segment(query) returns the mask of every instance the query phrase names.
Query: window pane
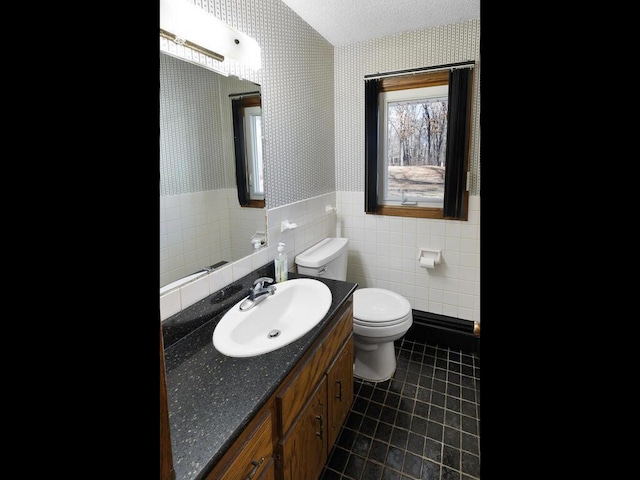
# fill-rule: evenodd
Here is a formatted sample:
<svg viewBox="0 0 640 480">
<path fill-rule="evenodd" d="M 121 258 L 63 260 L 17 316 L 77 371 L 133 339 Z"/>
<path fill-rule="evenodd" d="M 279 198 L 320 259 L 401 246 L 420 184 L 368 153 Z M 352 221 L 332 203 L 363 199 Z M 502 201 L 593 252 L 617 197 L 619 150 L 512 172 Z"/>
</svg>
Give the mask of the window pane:
<svg viewBox="0 0 640 480">
<path fill-rule="evenodd" d="M 442 202 L 444 191 L 448 100 L 446 95 L 444 96 L 405 101 L 391 101 L 387 102 L 386 121 L 386 149 L 385 154 L 386 164 L 384 196 L 386 202 Z"/>
</svg>

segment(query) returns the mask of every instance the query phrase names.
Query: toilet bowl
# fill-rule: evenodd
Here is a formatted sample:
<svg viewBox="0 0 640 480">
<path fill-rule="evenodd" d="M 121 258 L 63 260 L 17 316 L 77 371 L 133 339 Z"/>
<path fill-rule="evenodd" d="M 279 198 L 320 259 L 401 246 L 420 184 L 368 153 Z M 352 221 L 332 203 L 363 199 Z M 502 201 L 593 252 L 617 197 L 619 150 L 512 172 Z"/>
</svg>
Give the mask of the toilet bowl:
<svg viewBox="0 0 640 480">
<path fill-rule="evenodd" d="M 382 382 L 391 378 L 396 368 L 396 356 L 393 342 L 402 337 L 413 324 L 411 305 L 403 296 L 389 290 L 378 288 L 357 288 L 353 296 L 354 372 L 354 377 L 373 382 Z M 295 257 L 298 273 L 338 280 L 346 280 L 347 255 L 348 238 L 326 238 Z"/>
</svg>

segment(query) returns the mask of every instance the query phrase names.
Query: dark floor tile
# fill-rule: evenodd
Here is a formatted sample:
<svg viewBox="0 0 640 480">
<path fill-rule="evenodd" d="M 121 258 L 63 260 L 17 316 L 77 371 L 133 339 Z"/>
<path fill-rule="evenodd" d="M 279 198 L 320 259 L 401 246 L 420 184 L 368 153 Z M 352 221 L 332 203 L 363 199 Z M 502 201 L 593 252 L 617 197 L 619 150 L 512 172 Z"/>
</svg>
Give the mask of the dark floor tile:
<svg viewBox="0 0 640 480">
<path fill-rule="evenodd" d="M 463 364 L 461 367 L 461 374 L 464 376 L 472 376 L 474 371 L 473 366 Z"/>
<path fill-rule="evenodd" d="M 404 397 L 401 397 L 398 405 L 398 409 L 403 412 L 407 412 L 405 413 L 410 414 L 413 412 L 415 404 L 415 400 L 402 396 Z"/>
<path fill-rule="evenodd" d="M 412 374 L 419 375 L 422 367 L 422 360 L 423 354 L 416 352 L 414 352 L 409 363 L 408 368 L 408 374 Z"/>
<path fill-rule="evenodd" d="M 389 391 L 391 392 L 387 392 L 384 403 L 387 406 L 394 408 L 398 408 L 398 407 L 400 403 L 401 397 L 399 394 Z"/>
<path fill-rule="evenodd" d="M 446 382 L 442 380 L 437 378 L 433 378 L 432 385 L 431 390 L 432 388 L 433 393 L 432 394 L 432 401 L 433 399 L 433 394 L 437 392 L 442 394 L 446 393 Z"/>
<path fill-rule="evenodd" d="M 381 416 L 380 414 L 379 420 L 393 425 L 394 423 L 397 411 L 395 408 L 390 408 L 386 406 L 385 405 L 382 409 Z"/>
<path fill-rule="evenodd" d="M 418 386 L 419 377 L 419 373 L 415 373 L 408 371 L 407 376 L 406 374 L 405 382 L 414 386 Z M 411 365 L 415 365 L 413 364 L 413 363 L 409 365 L 411 369 Z M 419 368 L 418 371 L 419 372 Z"/>
<path fill-rule="evenodd" d="M 461 473 L 457 470 L 452 469 L 443 465 L 441 471 L 441 480 L 461 480 Z"/>
<path fill-rule="evenodd" d="M 461 471 L 466 474 L 474 476 L 480 478 L 480 457 L 467 452 L 463 451 L 461 453 Z"/>
<path fill-rule="evenodd" d="M 336 444 L 346 450 L 350 450 L 357 435 L 357 431 L 346 427 L 341 430 Z"/>
<path fill-rule="evenodd" d="M 347 464 L 343 472 L 343 474 L 348 476 L 354 479 L 360 479 L 366 462 L 365 458 L 354 454 L 350 454 Z"/>
<path fill-rule="evenodd" d="M 370 418 L 365 416 L 361 424 L 359 431 L 361 433 L 368 436 L 373 436 L 377 426 L 377 420 Z"/>
<path fill-rule="evenodd" d="M 461 431 L 457 429 L 446 426 L 444 427 L 443 442 L 447 445 L 459 449 L 461 445 Z"/>
<path fill-rule="evenodd" d="M 461 399 L 447 395 L 446 394 L 446 399 L 445 408 L 452 410 L 456 412 L 460 412 L 461 408 Z"/>
<path fill-rule="evenodd" d="M 326 467 L 325 468 L 320 479 L 321 480 L 340 480 L 341 478 L 341 473 L 336 472 Z"/>
<path fill-rule="evenodd" d="M 460 382 L 462 382 L 462 375 L 459 374 L 461 373 L 457 373 L 460 371 L 459 367 L 457 371 L 452 371 L 451 366 L 449 366 L 449 370 L 447 373 L 447 382 L 452 383 L 455 385 L 460 385 Z M 453 365 L 457 365 L 459 364 L 455 364 Z"/>
<path fill-rule="evenodd" d="M 432 421 L 427 421 L 427 429 L 426 436 L 431 439 L 436 440 L 441 442 L 443 435 L 443 425 Z"/>
<path fill-rule="evenodd" d="M 446 383 L 447 379 L 447 370 L 445 369 L 436 367 L 434 370 L 432 377 L 434 382 L 436 381 L 444 383 Z"/>
<path fill-rule="evenodd" d="M 367 461 L 364 468 L 362 478 L 364 480 L 380 480 L 384 469 L 383 465 Z"/>
<path fill-rule="evenodd" d="M 381 480 L 400 480 L 400 472 L 385 467 L 383 471 L 383 474 Z"/>
<path fill-rule="evenodd" d="M 461 398 L 466 401 L 473 402 L 477 402 L 477 398 L 475 389 L 463 386 L 461 390 Z"/>
<path fill-rule="evenodd" d="M 414 433 L 419 435 L 426 436 L 426 432 L 427 428 L 428 420 L 424 418 L 417 416 L 413 416 L 411 422 L 410 431 Z"/>
<path fill-rule="evenodd" d="M 408 436 L 409 432 L 402 428 L 394 427 L 392 433 L 391 438 L 389 444 L 402 450 L 406 449 L 407 442 L 408 440 Z"/>
<path fill-rule="evenodd" d="M 448 371 L 447 381 L 455 383 L 459 383 L 460 379 L 461 366 L 460 363 L 453 362 L 449 361 L 447 369 Z"/>
<path fill-rule="evenodd" d="M 370 400 L 377 403 L 381 404 L 385 403 L 385 398 L 387 393 L 386 390 L 381 389 L 376 387 L 374 390 Z"/>
<path fill-rule="evenodd" d="M 461 389 L 460 385 L 453 384 L 449 382 L 448 381 L 446 394 L 453 397 L 461 397 Z"/>
<path fill-rule="evenodd" d="M 477 356 L 439 345 L 435 346 L 404 338 L 394 345 L 397 358 L 397 368 L 391 379 L 376 383 L 354 378 L 354 403 L 319 480 L 480 480 L 480 360 Z"/>
<path fill-rule="evenodd" d="M 424 457 L 433 461 L 433 462 L 440 463 L 442 460 L 442 453 L 443 443 L 427 438 L 425 442 Z"/>
<path fill-rule="evenodd" d="M 422 456 L 424 450 L 425 436 L 416 434 L 410 431 L 407 443 L 407 450 L 417 455 Z"/>
<path fill-rule="evenodd" d="M 389 387 L 389 391 L 391 391 L 399 394 L 402 390 L 403 384 L 403 382 L 398 380 L 394 378 L 390 383 Z"/>
<path fill-rule="evenodd" d="M 384 464 L 389 446 L 387 443 L 376 440 L 373 440 L 371 446 L 369 453 L 369 459 L 379 462 Z"/>
<path fill-rule="evenodd" d="M 414 415 L 419 416 L 424 418 L 428 418 L 429 410 L 429 404 L 425 401 L 419 401 L 419 400 L 415 402 L 414 413 Z"/>
<path fill-rule="evenodd" d="M 440 480 L 440 472 L 441 468 L 439 464 L 430 460 L 426 459 L 422 463 L 421 480 Z"/>
<path fill-rule="evenodd" d="M 420 374 L 419 385 L 421 386 L 430 387 L 433 378 L 433 374 L 434 366 L 423 363 Z"/>
<path fill-rule="evenodd" d="M 366 410 L 369 405 L 369 401 L 368 400 L 361 397 L 356 397 L 352 405 L 351 410 L 357 412 L 361 413 L 365 413 Z"/>
<path fill-rule="evenodd" d="M 419 477 L 421 470 L 422 462 L 422 458 L 410 452 L 406 452 L 403 465 L 402 471 L 410 476 L 415 478 Z"/>
<path fill-rule="evenodd" d="M 430 408 L 428 418 L 431 421 L 444 424 L 444 419 L 445 409 L 439 406 L 435 405 L 431 405 Z"/>
<path fill-rule="evenodd" d="M 376 430 L 374 434 L 374 438 L 380 441 L 388 443 L 391 437 L 393 427 L 391 424 L 380 422 L 377 426 Z"/>
<path fill-rule="evenodd" d="M 385 464 L 390 467 L 399 471 L 401 471 L 404 460 L 405 451 L 404 450 L 394 446 L 390 446 L 387 453 Z"/>
<path fill-rule="evenodd" d="M 468 434 L 465 432 L 461 432 L 461 442 L 462 450 L 479 456 L 479 440 L 477 436 Z"/>
<path fill-rule="evenodd" d="M 444 420 L 444 424 L 451 427 L 455 428 L 460 429 L 461 423 L 461 414 L 450 410 L 445 410 Z"/>
<path fill-rule="evenodd" d="M 373 393 L 374 389 L 374 386 L 368 383 L 362 383 L 362 384 L 359 391 L 358 391 L 357 395 L 366 399 L 369 399 Z"/>
<path fill-rule="evenodd" d="M 402 410 L 398 410 L 394 421 L 394 425 L 401 428 L 409 429 L 411 423 L 411 419 L 412 415 L 406 411 Z M 412 410 L 408 410 L 409 412 Z"/>
<path fill-rule="evenodd" d="M 327 466 L 332 469 L 338 472 L 342 472 L 347 463 L 349 456 L 349 451 L 336 446 L 333 450 L 328 462 Z"/>
<path fill-rule="evenodd" d="M 352 453 L 365 457 L 367 456 L 372 440 L 371 437 L 366 436 L 362 434 L 358 434 L 356 437 L 351 449 Z"/>
<path fill-rule="evenodd" d="M 351 411 L 348 416 L 345 422 L 345 427 L 351 429 L 356 430 L 359 428 L 363 418 L 363 415 L 357 412 L 353 411 Z"/>
<path fill-rule="evenodd" d="M 478 435 L 478 421 L 474 418 L 469 417 L 465 416 L 462 416 L 462 429 L 463 431 L 471 434 Z"/>
<path fill-rule="evenodd" d="M 453 469 L 460 470 L 461 458 L 461 453 L 459 448 L 455 448 L 450 446 L 445 443 L 443 447 L 442 464 Z"/>
<path fill-rule="evenodd" d="M 462 400 L 461 405 L 461 413 L 467 416 L 473 417 L 474 418 L 478 418 L 476 404 L 468 401 Z"/>
<path fill-rule="evenodd" d="M 373 402 L 369 402 L 367 409 L 366 407 L 365 415 L 366 417 L 377 420 L 379 419 L 383 408 L 383 405 Z"/>
<path fill-rule="evenodd" d="M 432 390 L 430 403 L 437 406 L 442 407 L 446 406 L 445 405 L 445 396 L 443 392 L 435 391 L 437 390 Z"/>
</svg>

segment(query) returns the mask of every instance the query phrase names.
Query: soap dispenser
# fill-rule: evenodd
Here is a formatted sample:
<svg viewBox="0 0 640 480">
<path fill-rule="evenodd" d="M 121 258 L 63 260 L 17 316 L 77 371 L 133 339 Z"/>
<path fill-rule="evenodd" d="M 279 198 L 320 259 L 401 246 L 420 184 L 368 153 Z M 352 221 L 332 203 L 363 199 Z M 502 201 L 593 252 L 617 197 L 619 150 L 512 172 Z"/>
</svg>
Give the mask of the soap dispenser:
<svg viewBox="0 0 640 480">
<path fill-rule="evenodd" d="M 277 283 L 287 281 L 288 277 L 288 266 L 287 255 L 285 251 L 285 244 L 281 242 L 278 245 L 276 258 L 274 259 L 275 271 L 275 279 Z"/>
</svg>

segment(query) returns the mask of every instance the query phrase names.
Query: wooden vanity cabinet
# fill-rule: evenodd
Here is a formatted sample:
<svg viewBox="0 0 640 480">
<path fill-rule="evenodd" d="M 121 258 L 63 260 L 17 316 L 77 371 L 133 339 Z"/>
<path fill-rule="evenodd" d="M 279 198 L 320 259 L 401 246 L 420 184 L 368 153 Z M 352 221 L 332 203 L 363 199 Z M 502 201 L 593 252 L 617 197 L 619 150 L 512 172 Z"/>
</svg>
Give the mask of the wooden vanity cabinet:
<svg viewBox="0 0 640 480">
<path fill-rule="evenodd" d="M 328 412 L 327 415 L 327 425 L 328 447 L 330 451 L 337 439 L 341 428 L 345 421 L 352 405 L 354 396 L 353 385 L 354 348 L 353 339 L 354 337 L 350 336 L 333 363 L 327 373 Z"/>
<path fill-rule="evenodd" d="M 261 410 L 257 416 L 249 424 L 239 438 L 207 477 L 207 480 L 256 480 L 264 478 L 273 478 L 275 471 L 273 453 L 273 402 L 268 402 L 267 406 Z M 274 472 L 269 475 L 269 470 Z"/>
<path fill-rule="evenodd" d="M 276 473 L 279 480 L 317 479 L 337 438 L 341 426 L 351 406 L 353 398 L 353 314 L 352 303 L 350 300 L 337 316 L 338 320 L 333 323 L 325 334 L 318 340 L 285 382 L 276 397 L 280 441 L 276 450 Z"/>
<path fill-rule="evenodd" d="M 324 377 L 307 403 L 303 408 L 299 416 L 280 443 L 280 451 L 282 478 L 286 480 L 307 479 L 317 479 L 321 473 L 327 458 L 327 435 L 325 423 L 327 416 L 327 383 Z"/>
<path fill-rule="evenodd" d="M 350 409 L 353 399 L 353 304 L 351 296 L 341 308 L 325 330 L 313 344 L 263 407 L 206 478 L 206 480 L 310 480 L 319 478 L 342 425 Z"/>
</svg>

